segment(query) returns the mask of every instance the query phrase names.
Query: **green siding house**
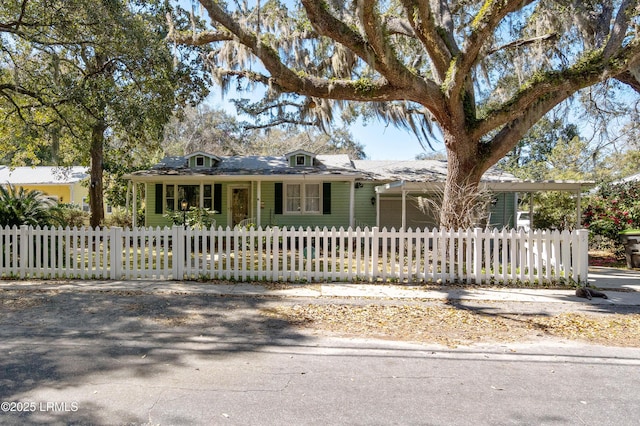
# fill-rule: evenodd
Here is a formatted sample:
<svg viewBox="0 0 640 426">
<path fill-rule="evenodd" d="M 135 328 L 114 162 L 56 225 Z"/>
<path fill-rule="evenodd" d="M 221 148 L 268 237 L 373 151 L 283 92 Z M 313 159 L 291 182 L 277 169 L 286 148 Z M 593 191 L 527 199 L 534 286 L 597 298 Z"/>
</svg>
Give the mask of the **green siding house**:
<svg viewBox="0 0 640 426">
<path fill-rule="evenodd" d="M 257 156 L 235 157 L 220 157 L 206 153 L 198 152 L 182 157 L 168 157 L 150 169 L 133 173 L 128 176 L 135 186 L 145 185 L 145 226 L 161 226 L 170 225 L 170 221 L 164 214 L 192 207 L 204 207 L 213 211 L 217 226 L 234 226 L 245 220 L 260 226 L 309 226 L 346 227 L 354 225 L 355 193 L 355 182 L 362 177 L 346 155 L 318 155 L 300 150 L 281 157 Z"/>
<path fill-rule="evenodd" d="M 172 224 L 165 214 L 193 207 L 203 207 L 214 211 L 216 226 L 231 227 L 249 222 L 258 226 L 301 227 L 352 227 L 421 228 L 438 226 L 438 212 L 422 208 L 420 200 L 442 192 L 446 173 L 446 162 L 438 160 L 390 161 L 352 160 L 346 155 L 324 155 L 299 150 L 280 156 L 217 156 L 199 151 L 182 157 L 167 157 L 150 169 L 131 173 L 128 177 L 133 183 L 134 192 L 143 184 L 145 191 L 145 223 L 135 225 L 166 226 Z M 517 208 L 517 193 L 522 182 L 511 175 L 492 169 L 484 175 L 482 184 L 494 194 L 490 209 L 480 226 L 514 227 Z"/>
</svg>

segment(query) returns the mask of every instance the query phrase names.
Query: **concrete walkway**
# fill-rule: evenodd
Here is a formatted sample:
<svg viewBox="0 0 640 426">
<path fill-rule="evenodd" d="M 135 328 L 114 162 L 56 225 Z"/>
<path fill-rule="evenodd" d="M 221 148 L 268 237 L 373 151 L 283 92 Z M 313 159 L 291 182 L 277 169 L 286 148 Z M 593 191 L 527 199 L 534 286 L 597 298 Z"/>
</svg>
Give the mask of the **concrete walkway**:
<svg viewBox="0 0 640 426">
<path fill-rule="evenodd" d="M 0 281 L 0 290 L 18 290 L 37 289 L 72 291 L 129 291 L 155 293 L 172 293 L 205 294 L 239 296 L 262 296 L 296 298 L 319 298 L 324 297 L 347 298 L 422 299 L 441 300 L 460 300 L 557 303 L 588 303 L 596 305 L 640 306 L 640 271 L 598 267 L 592 267 L 589 273 L 589 282 L 591 286 L 601 289 L 608 295 L 608 299 L 595 298 L 591 300 L 575 297 L 575 290 L 523 288 L 519 289 L 505 288 L 466 288 L 448 287 L 441 289 L 427 288 L 419 285 L 401 284 L 359 284 L 341 282 L 297 284 L 203 283 L 188 281 L 153 281 L 149 280 L 129 281 L 81 280 L 59 281 Z"/>
</svg>

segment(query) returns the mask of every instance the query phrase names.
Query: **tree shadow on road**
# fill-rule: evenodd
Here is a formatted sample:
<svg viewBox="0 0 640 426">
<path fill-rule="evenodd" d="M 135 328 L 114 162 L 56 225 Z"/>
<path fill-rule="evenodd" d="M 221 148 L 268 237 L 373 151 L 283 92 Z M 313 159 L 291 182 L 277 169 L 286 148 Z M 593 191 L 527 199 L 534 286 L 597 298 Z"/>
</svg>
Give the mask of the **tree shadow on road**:
<svg viewBox="0 0 640 426">
<path fill-rule="evenodd" d="M 185 357 L 210 359 L 217 357 L 227 357 L 243 351 L 255 351 L 266 346 L 300 343 L 307 337 L 296 331 L 285 321 L 261 315 L 259 310 L 266 300 L 258 298 L 168 293 L 146 293 L 135 291 L 110 290 L 105 286 L 105 291 L 28 291 L 10 290 L 0 291 L 0 349 L 3 355 L 0 361 L 0 401 L 23 401 L 33 399 L 30 395 L 49 390 L 72 389 L 90 377 L 110 376 L 137 377 L 153 376 L 182 365 Z M 3 413 L 2 422 L 39 423 L 43 413 L 25 412 L 21 413 Z M 66 413 L 65 422 L 100 423 L 100 418 L 87 418 L 87 411 Z M 141 421 L 123 417 L 122 422 Z"/>
</svg>

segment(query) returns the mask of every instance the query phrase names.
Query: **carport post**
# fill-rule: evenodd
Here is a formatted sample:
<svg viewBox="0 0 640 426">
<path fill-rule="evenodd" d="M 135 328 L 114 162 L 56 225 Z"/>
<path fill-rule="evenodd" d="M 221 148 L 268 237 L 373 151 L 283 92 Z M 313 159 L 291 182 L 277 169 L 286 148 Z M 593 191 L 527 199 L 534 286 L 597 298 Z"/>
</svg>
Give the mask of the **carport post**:
<svg viewBox="0 0 640 426">
<path fill-rule="evenodd" d="M 375 226 L 378 227 L 380 226 L 380 194 L 376 187 L 376 222 Z"/>
<path fill-rule="evenodd" d="M 404 231 L 406 228 L 406 191 L 404 190 L 402 190 L 402 230 Z"/>
<path fill-rule="evenodd" d="M 533 204 L 534 201 L 533 192 L 529 192 L 529 230 L 534 230 L 534 224 L 533 209 L 534 211 Z"/>
</svg>

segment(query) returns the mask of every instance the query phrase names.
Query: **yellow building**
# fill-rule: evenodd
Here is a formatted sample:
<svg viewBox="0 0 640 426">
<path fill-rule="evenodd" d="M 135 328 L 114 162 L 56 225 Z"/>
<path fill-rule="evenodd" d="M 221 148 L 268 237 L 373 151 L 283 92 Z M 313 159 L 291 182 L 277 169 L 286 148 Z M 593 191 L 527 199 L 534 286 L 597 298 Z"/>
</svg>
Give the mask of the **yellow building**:
<svg viewBox="0 0 640 426">
<path fill-rule="evenodd" d="M 69 203 L 77 205 L 87 212 L 89 210 L 88 199 L 88 189 L 82 181 L 89 178 L 89 174 L 86 167 L 76 166 L 67 168 L 43 166 L 37 167 L 21 167 L 11 168 L 7 166 L 0 166 L 0 185 L 10 184 L 17 188 L 23 187 L 26 190 L 37 190 L 42 192 L 60 203 Z"/>
</svg>

